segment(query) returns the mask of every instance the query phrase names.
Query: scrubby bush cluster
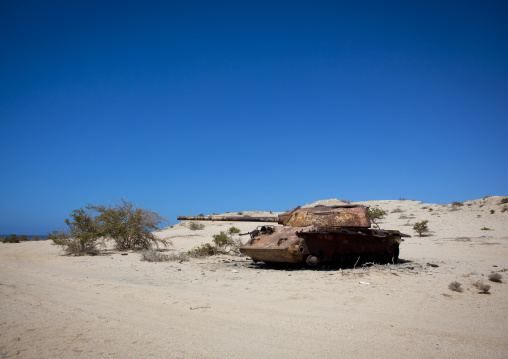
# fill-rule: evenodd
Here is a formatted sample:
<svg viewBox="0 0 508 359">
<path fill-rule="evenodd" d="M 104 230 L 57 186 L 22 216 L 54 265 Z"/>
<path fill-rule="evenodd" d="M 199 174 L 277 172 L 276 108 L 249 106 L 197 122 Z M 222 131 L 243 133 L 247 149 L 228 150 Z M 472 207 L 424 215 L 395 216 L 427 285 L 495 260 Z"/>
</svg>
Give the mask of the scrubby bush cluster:
<svg viewBox="0 0 508 359">
<path fill-rule="evenodd" d="M 189 227 L 190 230 L 201 230 L 205 228 L 205 225 L 202 223 L 194 222 L 190 222 Z"/>
<path fill-rule="evenodd" d="M 507 204 L 508 202 L 508 197 L 505 197 L 500 200 L 500 204 Z"/>
<path fill-rule="evenodd" d="M 239 253 L 239 248 L 242 244 L 240 240 L 233 238 L 233 235 L 238 233 L 241 231 L 234 226 L 229 228 L 227 232 L 222 231 L 218 234 L 213 235 L 212 243 L 205 243 L 192 249 L 187 253 L 189 256 L 196 257 L 210 256 L 218 254 L 234 254 Z"/>
<path fill-rule="evenodd" d="M 455 207 L 462 207 L 464 204 L 461 202 L 454 201 L 453 203 L 452 201 L 452 206 Z"/>
<path fill-rule="evenodd" d="M 25 241 L 38 241 L 43 239 L 39 235 L 35 235 L 29 238 L 28 235 L 21 235 L 17 236 L 16 234 L 11 234 L 10 236 L 4 237 L 5 236 L 0 237 L 0 242 L 5 243 L 19 243 Z"/>
<path fill-rule="evenodd" d="M 150 249 L 162 245 L 166 246 L 172 243 L 168 240 L 156 237 L 152 232 L 159 229 L 160 225 L 168 221 L 156 212 L 141 208 L 122 198 L 121 204 L 101 205 L 89 205 L 84 209 L 75 209 L 65 221 L 69 231 L 59 230 L 49 234 L 49 238 L 56 244 L 62 246 L 68 254 L 82 255 L 87 254 L 97 254 L 105 239 L 111 239 L 115 242 L 115 246 L 117 250 L 140 249 Z"/>
</svg>

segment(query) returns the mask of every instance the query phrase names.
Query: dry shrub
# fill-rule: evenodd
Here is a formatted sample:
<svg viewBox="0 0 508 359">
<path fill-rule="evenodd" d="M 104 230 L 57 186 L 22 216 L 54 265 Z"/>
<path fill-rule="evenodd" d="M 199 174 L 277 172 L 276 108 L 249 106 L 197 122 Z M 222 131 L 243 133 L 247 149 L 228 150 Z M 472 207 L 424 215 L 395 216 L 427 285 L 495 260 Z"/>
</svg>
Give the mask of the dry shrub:
<svg viewBox="0 0 508 359">
<path fill-rule="evenodd" d="M 187 254 L 193 257 L 199 257 L 210 256 L 218 254 L 236 254 L 240 253 L 239 248 L 242 244 L 241 239 L 234 239 L 232 235 L 236 233 L 239 233 L 239 229 L 235 227 L 231 227 L 228 231 L 228 233 L 222 231 L 218 234 L 213 235 L 212 243 L 205 243 L 190 250 Z"/>
<path fill-rule="evenodd" d="M 190 230 L 203 230 L 205 227 L 206 226 L 202 223 L 194 222 L 190 222 L 189 226 Z"/>
<path fill-rule="evenodd" d="M 491 287 L 490 285 L 484 283 L 483 280 L 481 280 L 474 283 L 473 284 L 481 293 L 488 294 L 489 291 Z"/>
<path fill-rule="evenodd" d="M 390 212 L 392 213 L 401 213 L 405 211 L 403 210 L 399 207 L 395 208 L 395 209 Z"/>
<path fill-rule="evenodd" d="M 461 286 L 461 283 L 457 282 L 458 281 L 454 281 L 449 284 L 448 288 L 453 291 L 460 292 L 460 293 L 464 291 L 463 290 Z"/>
<path fill-rule="evenodd" d="M 502 275 L 498 273 L 494 272 L 492 272 L 488 277 L 490 281 L 500 283 L 502 282 Z"/>
<path fill-rule="evenodd" d="M 141 251 L 141 260 L 151 262 L 155 262 L 178 261 L 186 261 L 188 260 L 188 256 L 184 253 L 176 253 L 164 254 L 158 251 L 148 249 Z"/>
</svg>

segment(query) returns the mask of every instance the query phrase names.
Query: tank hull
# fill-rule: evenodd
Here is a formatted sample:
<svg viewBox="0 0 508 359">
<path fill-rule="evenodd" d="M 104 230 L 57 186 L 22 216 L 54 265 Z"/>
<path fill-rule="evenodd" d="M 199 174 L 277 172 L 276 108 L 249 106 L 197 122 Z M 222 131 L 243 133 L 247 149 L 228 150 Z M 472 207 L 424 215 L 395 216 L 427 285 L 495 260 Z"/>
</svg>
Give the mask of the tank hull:
<svg viewBox="0 0 508 359">
<path fill-rule="evenodd" d="M 402 240 L 400 232 L 371 229 L 328 228 L 313 226 L 295 227 L 263 226 L 251 233 L 251 239 L 240 248 L 240 252 L 256 261 L 271 263 L 306 264 L 312 266 L 324 263 L 334 263 L 344 265 L 370 261 L 375 262 L 398 262 L 399 246 Z"/>
</svg>

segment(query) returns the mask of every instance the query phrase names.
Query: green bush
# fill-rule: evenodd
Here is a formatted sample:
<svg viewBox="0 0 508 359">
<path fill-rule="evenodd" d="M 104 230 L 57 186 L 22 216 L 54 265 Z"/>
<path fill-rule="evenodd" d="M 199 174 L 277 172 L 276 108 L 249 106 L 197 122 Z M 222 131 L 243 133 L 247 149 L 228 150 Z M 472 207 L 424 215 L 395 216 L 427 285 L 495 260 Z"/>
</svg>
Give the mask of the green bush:
<svg viewBox="0 0 508 359">
<path fill-rule="evenodd" d="M 490 214 L 495 214 L 495 210 L 490 210 Z"/>
<path fill-rule="evenodd" d="M 371 220 L 374 221 L 379 219 L 383 219 L 388 213 L 388 211 L 380 209 L 381 208 L 369 208 L 368 210 L 368 214 Z"/>
<path fill-rule="evenodd" d="M 500 200 L 500 204 L 507 204 L 508 202 L 508 197 L 505 197 Z"/>
<path fill-rule="evenodd" d="M 236 227 L 233 226 L 229 228 L 228 232 L 231 236 L 232 235 L 240 233 L 240 229 Z"/>
<path fill-rule="evenodd" d="M 462 207 L 463 205 L 463 203 L 455 201 L 453 203 L 452 201 L 452 206 L 455 207 Z"/>
<path fill-rule="evenodd" d="M 8 237 L 4 237 L 2 241 L 4 243 L 20 243 L 20 236 L 19 238 L 16 234 L 12 234 Z"/>
<path fill-rule="evenodd" d="M 504 205 L 501 211 L 503 213 L 507 211 L 508 211 L 508 206 L 505 205 L 505 207 Z"/>
<path fill-rule="evenodd" d="M 415 223 L 413 227 L 413 231 L 414 230 L 418 233 L 421 238 L 423 233 L 424 234 L 428 232 L 429 230 L 427 225 L 429 221 L 427 220 L 423 220 L 423 221 Z"/>
<path fill-rule="evenodd" d="M 197 257 L 209 256 L 219 254 L 235 254 L 239 253 L 239 248 L 241 244 L 240 240 L 234 240 L 231 236 L 232 233 L 228 234 L 222 230 L 219 234 L 213 235 L 213 244 L 208 243 L 202 244 L 192 249 L 188 252 L 188 256 Z M 236 227 L 231 227 L 228 232 L 235 228 Z"/>
<path fill-rule="evenodd" d="M 481 230 L 487 230 L 485 231 L 492 230 L 490 228 L 486 227 L 482 227 Z"/>
</svg>

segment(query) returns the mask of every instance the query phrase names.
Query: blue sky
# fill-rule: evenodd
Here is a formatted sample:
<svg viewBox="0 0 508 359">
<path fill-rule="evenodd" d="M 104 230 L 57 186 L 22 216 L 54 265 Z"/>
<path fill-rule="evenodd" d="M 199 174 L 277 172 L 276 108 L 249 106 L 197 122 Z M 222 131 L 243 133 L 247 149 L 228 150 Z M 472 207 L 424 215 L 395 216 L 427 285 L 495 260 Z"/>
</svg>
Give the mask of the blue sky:
<svg viewBox="0 0 508 359">
<path fill-rule="evenodd" d="M 124 198 L 161 214 L 174 224 L 178 215 L 247 210 L 284 210 L 321 199 L 343 198 L 351 201 L 406 198 L 436 203 L 467 200 L 492 195 L 507 195 L 508 63 L 508 4 L 504 1 L 202 1 L 106 1 L 7 1 L 0 2 L 0 172 L 0 233 L 44 233 L 60 227 L 73 209 Z"/>
</svg>

